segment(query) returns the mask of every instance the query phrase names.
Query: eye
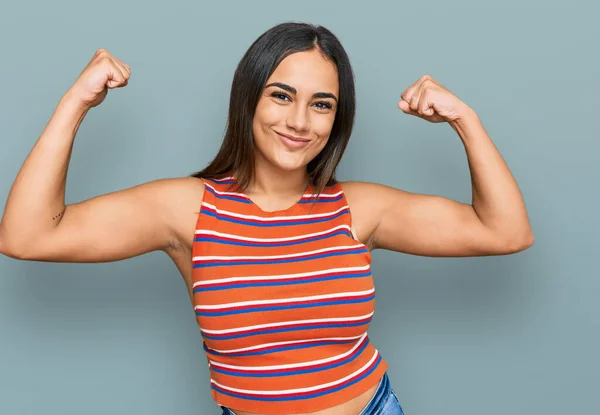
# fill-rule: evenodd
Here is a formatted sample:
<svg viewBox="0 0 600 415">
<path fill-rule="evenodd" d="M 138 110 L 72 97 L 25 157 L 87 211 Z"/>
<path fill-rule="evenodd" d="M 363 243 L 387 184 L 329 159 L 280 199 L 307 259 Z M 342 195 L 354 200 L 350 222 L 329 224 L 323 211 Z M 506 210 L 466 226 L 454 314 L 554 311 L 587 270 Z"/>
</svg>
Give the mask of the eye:
<svg viewBox="0 0 600 415">
<path fill-rule="evenodd" d="M 272 98 L 273 97 L 283 101 L 291 101 L 290 97 L 286 94 L 280 91 L 276 91 L 271 94 Z"/>
<path fill-rule="evenodd" d="M 329 110 L 333 107 L 331 103 L 326 101 L 319 101 L 314 104 L 318 109 L 323 110 Z"/>
</svg>

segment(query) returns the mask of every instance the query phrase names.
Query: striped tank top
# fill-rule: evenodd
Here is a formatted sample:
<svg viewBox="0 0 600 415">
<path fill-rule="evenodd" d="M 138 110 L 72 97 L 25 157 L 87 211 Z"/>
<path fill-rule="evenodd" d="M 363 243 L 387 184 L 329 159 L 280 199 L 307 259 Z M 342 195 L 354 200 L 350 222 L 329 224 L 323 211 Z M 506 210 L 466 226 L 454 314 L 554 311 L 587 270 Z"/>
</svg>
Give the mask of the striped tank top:
<svg viewBox="0 0 600 415">
<path fill-rule="evenodd" d="M 272 212 L 264 211 L 243 193 L 232 191 L 236 182 L 232 176 L 216 180 L 204 179 L 205 190 L 196 226 L 193 247 L 193 303 L 208 363 L 212 396 L 217 404 L 233 409 L 268 414 L 312 412 L 345 403 L 378 383 L 388 366 L 369 339 L 367 331 L 375 310 L 374 282 L 370 271 L 371 255 L 367 247 L 354 237 L 349 208 L 340 183 L 327 186 L 316 201 L 310 185 L 302 198 L 288 209 Z"/>
</svg>

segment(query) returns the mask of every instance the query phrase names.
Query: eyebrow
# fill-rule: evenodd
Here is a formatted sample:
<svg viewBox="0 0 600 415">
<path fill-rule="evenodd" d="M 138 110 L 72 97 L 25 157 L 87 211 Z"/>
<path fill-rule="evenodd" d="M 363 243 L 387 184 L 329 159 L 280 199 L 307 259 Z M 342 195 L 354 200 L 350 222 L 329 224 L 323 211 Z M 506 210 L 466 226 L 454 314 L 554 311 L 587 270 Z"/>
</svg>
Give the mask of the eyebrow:
<svg viewBox="0 0 600 415">
<path fill-rule="evenodd" d="M 289 92 L 293 94 L 297 94 L 297 90 L 293 87 L 289 85 L 282 83 L 278 82 L 274 82 L 265 86 L 265 88 L 271 87 L 273 86 L 278 87 Z M 330 98 L 336 101 L 336 103 L 338 102 L 337 98 L 334 94 L 326 92 L 318 92 L 312 95 L 313 98 Z"/>
</svg>

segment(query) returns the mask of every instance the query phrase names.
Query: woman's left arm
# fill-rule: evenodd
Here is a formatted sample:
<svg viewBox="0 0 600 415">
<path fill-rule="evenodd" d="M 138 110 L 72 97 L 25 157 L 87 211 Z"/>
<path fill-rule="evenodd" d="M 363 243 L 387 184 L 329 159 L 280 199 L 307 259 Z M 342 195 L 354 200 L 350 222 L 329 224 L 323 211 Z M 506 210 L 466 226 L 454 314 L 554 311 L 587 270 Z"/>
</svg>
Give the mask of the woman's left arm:
<svg viewBox="0 0 600 415">
<path fill-rule="evenodd" d="M 371 249 L 379 248 L 425 256 L 472 256 L 509 254 L 521 251 L 532 245 L 534 239 L 523 198 L 517 184 L 508 167 L 485 130 L 476 113 L 453 94 L 432 78 L 426 75 L 409 87 L 401 96 L 399 106 L 402 111 L 434 123 L 448 122 L 460 137 L 466 150 L 472 183 L 472 204 L 461 203 L 440 196 L 417 194 L 378 184 L 359 182 L 347 182 L 343 184 L 358 237 Z"/>
</svg>

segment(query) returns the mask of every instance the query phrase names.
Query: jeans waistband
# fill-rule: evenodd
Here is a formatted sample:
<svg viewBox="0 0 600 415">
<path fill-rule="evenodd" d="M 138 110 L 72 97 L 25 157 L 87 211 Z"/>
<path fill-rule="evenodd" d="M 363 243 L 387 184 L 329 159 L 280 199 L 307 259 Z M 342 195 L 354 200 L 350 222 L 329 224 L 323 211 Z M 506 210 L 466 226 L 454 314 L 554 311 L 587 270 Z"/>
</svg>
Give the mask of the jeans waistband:
<svg viewBox="0 0 600 415">
<path fill-rule="evenodd" d="M 375 410 L 381 407 L 388 399 L 391 392 L 391 385 L 387 373 L 385 373 L 380 380 L 377 388 L 374 394 L 370 400 L 360 413 L 359 415 L 367 415 L 375 412 Z"/>
<path fill-rule="evenodd" d="M 387 373 L 385 373 L 380 380 L 377 388 L 374 394 L 371 398 L 367 404 L 362 410 L 359 415 L 368 415 L 373 414 L 385 404 L 389 397 L 392 391 L 391 385 Z M 223 411 L 223 415 L 235 415 L 235 413 L 228 408 L 221 406 Z"/>
</svg>

